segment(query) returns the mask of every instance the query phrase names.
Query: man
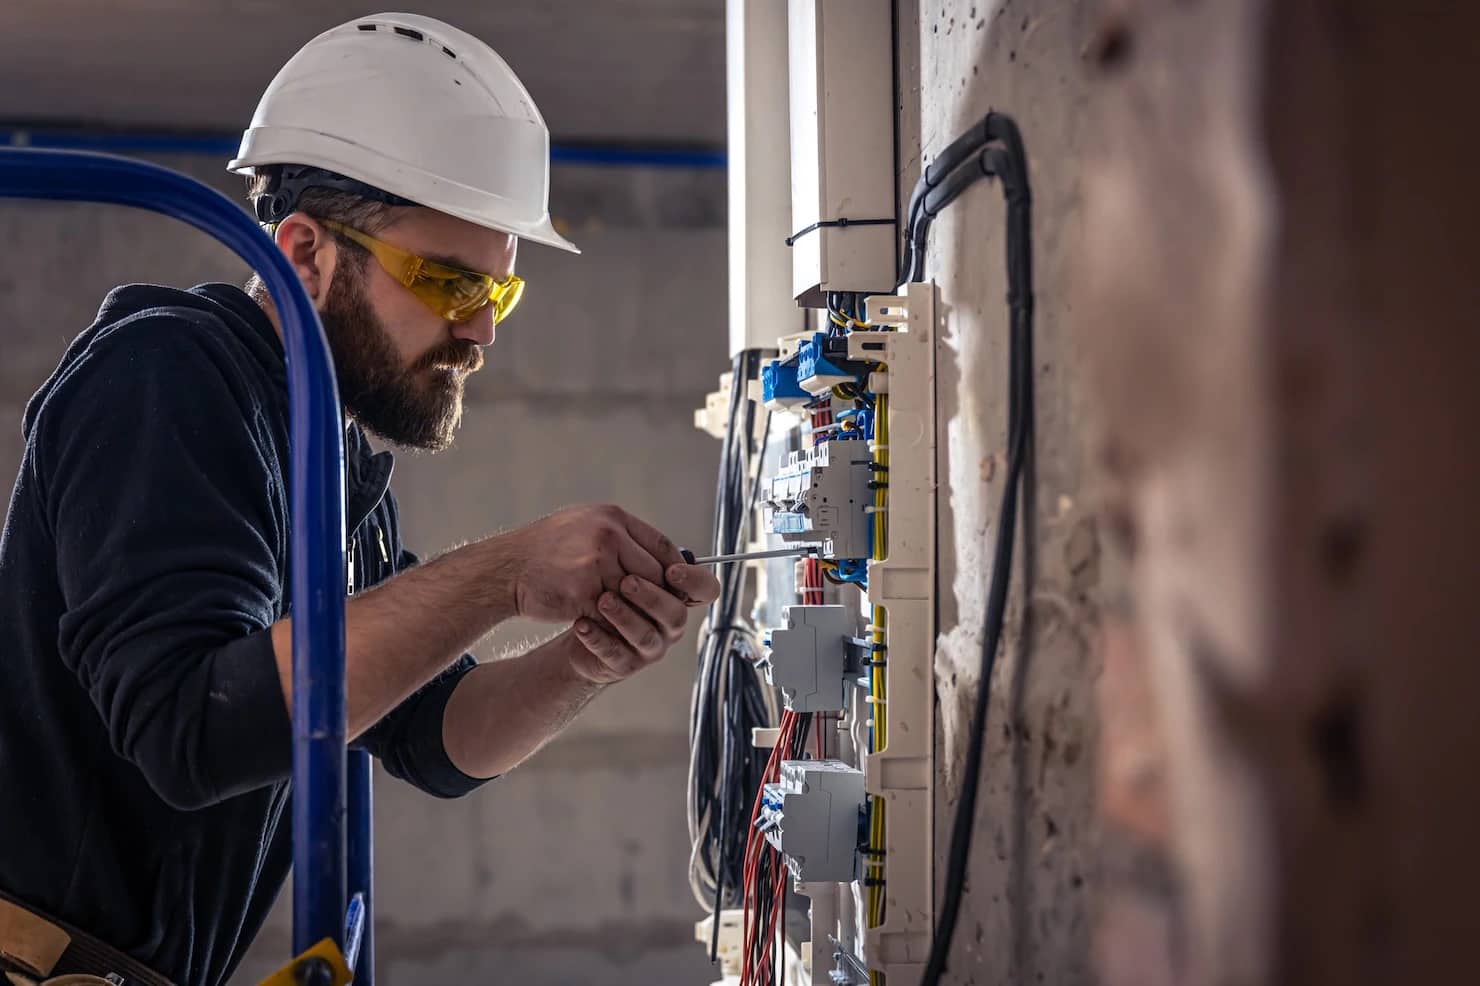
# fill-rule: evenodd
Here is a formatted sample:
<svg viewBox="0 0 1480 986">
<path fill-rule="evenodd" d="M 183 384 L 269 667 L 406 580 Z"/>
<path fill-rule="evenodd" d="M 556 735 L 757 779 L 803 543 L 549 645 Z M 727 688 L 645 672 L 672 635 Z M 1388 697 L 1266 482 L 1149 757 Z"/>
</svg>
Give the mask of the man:
<svg viewBox="0 0 1480 986">
<path fill-rule="evenodd" d="M 135 284 L 114 290 L 25 411 L 25 453 L 0 544 L 0 621 L 6 629 L 0 702 L 0 938 L 0 966 L 34 976 L 119 973 L 132 983 L 214 986 L 227 980 L 273 902 L 289 866 L 290 658 L 287 399 L 280 328 L 272 302 L 255 279 L 245 291 L 220 283 L 183 291 Z M 428 18 L 382 14 L 327 31 L 292 58 L 268 89 L 232 169 L 248 174 L 252 202 L 317 307 L 333 350 L 348 426 L 346 656 L 348 733 L 396 775 L 437 796 L 457 797 L 517 765 L 561 729 L 596 692 L 656 661 L 681 636 L 690 608 L 714 599 L 719 586 L 652 527 L 613 506 L 571 508 L 420 564 L 400 544 L 389 453 L 372 454 L 363 431 L 412 448 L 446 448 L 459 422 L 464 384 L 523 288 L 512 272 L 519 238 L 573 250 L 548 220 L 548 134 L 527 93 L 499 57 L 475 38 Z M 546 645 L 479 667 L 465 652 L 501 620 L 517 615 L 572 626 Z M 25 952 L 56 925 L 71 929 L 74 941 L 58 964 Z"/>
</svg>

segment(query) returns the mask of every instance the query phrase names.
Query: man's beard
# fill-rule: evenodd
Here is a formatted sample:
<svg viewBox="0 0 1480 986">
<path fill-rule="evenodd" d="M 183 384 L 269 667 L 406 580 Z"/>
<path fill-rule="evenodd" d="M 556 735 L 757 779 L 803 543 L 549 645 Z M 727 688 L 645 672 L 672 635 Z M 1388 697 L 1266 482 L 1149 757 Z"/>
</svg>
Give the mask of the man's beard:
<svg viewBox="0 0 1480 986">
<path fill-rule="evenodd" d="M 321 320 L 335 359 L 339 394 L 349 416 L 366 430 L 395 445 L 408 448 L 438 451 L 448 447 L 461 420 L 465 371 L 472 372 L 483 365 L 482 349 L 472 341 L 449 338 L 406 367 L 402 365 L 391 337 L 363 292 L 363 271 L 342 268 L 332 281 Z"/>
</svg>

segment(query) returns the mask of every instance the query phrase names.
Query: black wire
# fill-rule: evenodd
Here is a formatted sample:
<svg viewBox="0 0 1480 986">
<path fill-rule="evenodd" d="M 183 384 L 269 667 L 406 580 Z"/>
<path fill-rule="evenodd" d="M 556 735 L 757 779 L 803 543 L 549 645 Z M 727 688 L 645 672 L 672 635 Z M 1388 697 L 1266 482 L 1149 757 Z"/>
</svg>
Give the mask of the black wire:
<svg viewBox="0 0 1480 986">
<path fill-rule="evenodd" d="M 732 758 L 733 730 L 726 728 L 722 738 L 723 753 L 721 781 L 718 794 L 719 810 L 719 826 L 717 838 L 721 853 L 727 841 L 729 817 L 729 802 L 731 787 L 729 775 Z M 725 882 L 724 866 L 716 866 L 715 871 L 715 886 L 710 947 L 710 962 L 718 961 L 718 941 Z M 727 694 L 733 694 L 738 686 L 736 671 L 738 665 L 731 662 L 728 666 L 728 679 Z M 731 703 L 726 710 L 727 718 L 733 719 L 738 703 Z"/>
<path fill-rule="evenodd" d="M 972 150 L 958 151 L 982 134 L 1002 145 L 982 153 L 975 178 L 992 173 L 1001 181 L 1007 205 L 1006 255 L 1009 293 L 1008 467 L 999 513 L 992 571 L 984 617 L 980 675 L 973 712 L 961 793 L 953 820 L 943 896 L 935 934 L 921 982 L 922 986 L 937 986 L 942 978 L 959 915 L 974 827 L 992 677 L 1002 637 L 1018 523 L 1018 501 L 1025 462 L 1031 459 L 1034 436 L 1032 353 L 1033 306 L 1031 248 L 1031 205 L 1024 150 L 1016 124 L 1009 118 L 993 112 L 981 124 L 954 142 L 948 150 L 962 158 Z M 923 264 L 923 237 L 912 235 L 911 240 L 922 248 L 914 260 Z M 941 207 L 961 193 L 958 189 Z M 936 186 L 944 176 L 936 173 Z"/>
<path fill-rule="evenodd" d="M 1026 159 L 1019 130 L 1012 118 L 990 111 L 980 122 L 962 134 L 938 155 L 922 173 L 912 193 L 906 213 L 904 254 L 896 289 L 904 284 L 921 280 L 924 275 L 925 241 L 935 215 L 978 178 L 997 173 L 984 154 L 979 156 L 974 167 L 967 168 L 964 183 L 951 194 L 938 194 L 934 209 L 926 207 L 930 194 L 949 179 L 979 150 L 993 143 L 1004 145 L 1009 158 L 1022 163 L 1019 173 L 1026 175 Z"/>
<path fill-rule="evenodd" d="M 708 823 L 695 835 L 700 843 L 696 856 L 701 886 L 713 888 L 716 936 L 719 911 L 740 901 L 751 804 L 744 795 L 758 788 L 765 765 L 749 742 L 751 728 L 771 724 L 763 684 L 753 664 L 756 641 L 735 619 L 744 582 L 741 565 L 720 568 L 721 593 L 710 608 L 706 636 L 701 642 L 699 666 L 704 673 L 696 676 L 691 723 L 691 770 L 695 779 L 692 812 Z M 751 450 L 756 405 L 744 397 L 746 383 L 759 367 L 759 352 L 738 353 L 732 365 L 732 389 L 716 490 L 714 548 L 718 554 L 734 553 L 743 536 L 746 521 L 753 513 L 759 486 L 747 483 L 749 466 L 755 454 L 764 456 L 769 436 L 769 414 L 758 452 Z M 719 704 L 722 682 L 726 701 Z M 716 951 L 717 940 L 712 936 L 711 951 Z"/>
</svg>

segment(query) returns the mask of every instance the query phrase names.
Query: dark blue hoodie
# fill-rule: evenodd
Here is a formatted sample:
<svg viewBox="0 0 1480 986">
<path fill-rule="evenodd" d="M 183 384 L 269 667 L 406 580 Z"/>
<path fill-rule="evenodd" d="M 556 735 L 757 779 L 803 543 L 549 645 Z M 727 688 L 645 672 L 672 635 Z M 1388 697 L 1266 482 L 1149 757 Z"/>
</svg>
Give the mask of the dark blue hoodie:
<svg viewBox="0 0 1480 986">
<path fill-rule="evenodd" d="M 26 408 L 24 453 L 0 547 L 0 889 L 133 955 L 182 986 L 214 986 L 225 981 L 259 928 L 289 869 L 290 728 L 267 628 L 286 615 L 289 597 L 288 410 L 283 349 L 262 309 L 237 287 L 215 283 L 184 291 L 141 284 L 117 288 Z M 479 784 L 451 765 L 440 739 L 444 704 L 473 661 L 466 656 L 367 733 L 362 743 L 394 774 L 439 797 L 460 796 Z M 373 454 L 357 427 L 347 431 L 350 588 L 369 587 L 416 561 L 400 544 L 389 453 Z"/>
</svg>

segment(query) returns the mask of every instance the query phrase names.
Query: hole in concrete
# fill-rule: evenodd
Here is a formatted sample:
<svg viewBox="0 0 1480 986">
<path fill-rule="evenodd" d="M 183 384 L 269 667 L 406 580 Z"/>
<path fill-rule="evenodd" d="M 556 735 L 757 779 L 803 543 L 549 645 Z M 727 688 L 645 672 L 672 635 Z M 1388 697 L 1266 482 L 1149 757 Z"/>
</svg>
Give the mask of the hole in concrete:
<svg viewBox="0 0 1480 986">
<path fill-rule="evenodd" d="M 1326 799 L 1336 810 L 1350 811 L 1355 809 L 1364 801 L 1366 781 L 1361 749 L 1359 707 L 1355 695 L 1348 690 L 1336 696 L 1317 715 L 1311 725 L 1311 741 L 1322 775 Z"/>
<path fill-rule="evenodd" d="M 1360 518 L 1348 517 L 1334 520 L 1325 526 L 1320 536 L 1320 554 L 1322 566 L 1333 582 L 1339 585 L 1349 585 L 1356 573 L 1363 556 L 1367 538 L 1366 527 Z"/>
<path fill-rule="evenodd" d="M 1129 62 L 1132 52 L 1132 35 L 1125 21 L 1114 19 L 1104 25 L 1092 47 L 1092 56 L 1102 69 L 1111 71 L 1123 68 Z"/>
</svg>

